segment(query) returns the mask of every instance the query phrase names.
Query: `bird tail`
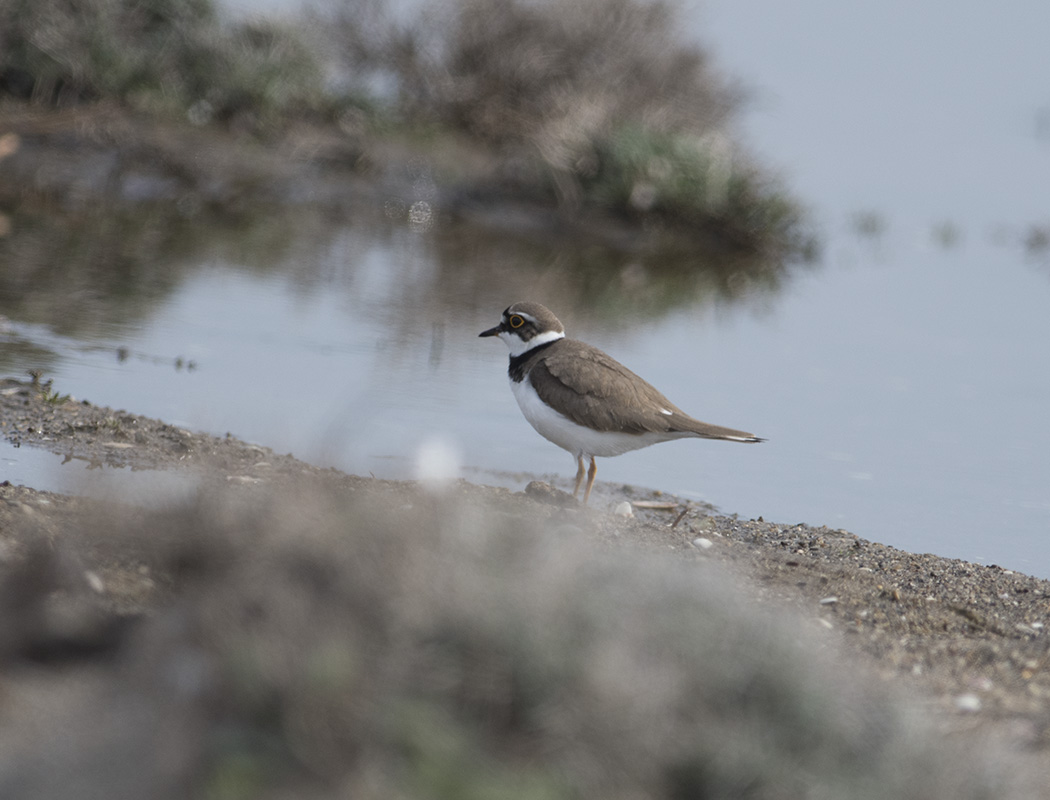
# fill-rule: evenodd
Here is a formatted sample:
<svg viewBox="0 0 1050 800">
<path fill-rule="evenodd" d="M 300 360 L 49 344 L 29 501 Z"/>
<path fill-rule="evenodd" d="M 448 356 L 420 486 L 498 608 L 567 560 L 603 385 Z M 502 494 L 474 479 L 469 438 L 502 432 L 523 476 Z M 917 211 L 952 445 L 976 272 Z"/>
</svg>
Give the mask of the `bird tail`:
<svg viewBox="0 0 1050 800">
<path fill-rule="evenodd" d="M 691 424 L 687 426 L 682 426 L 685 430 L 701 438 L 716 439 L 748 443 L 757 443 L 767 441 L 748 432 L 712 425 L 694 420 L 690 420 Z"/>
</svg>

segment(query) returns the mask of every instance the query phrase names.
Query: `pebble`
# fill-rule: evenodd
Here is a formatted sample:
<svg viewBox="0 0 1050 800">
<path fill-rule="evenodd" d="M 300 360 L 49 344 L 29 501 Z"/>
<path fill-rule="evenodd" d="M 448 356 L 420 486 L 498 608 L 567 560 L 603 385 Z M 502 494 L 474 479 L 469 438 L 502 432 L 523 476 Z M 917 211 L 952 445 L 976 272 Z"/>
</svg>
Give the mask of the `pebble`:
<svg viewBox="0 0 1050 800">
<path fill-rule="evenodd" d="M 713 541 L 709 539 L 702 537 L 698 537 L 692 540 L 692 545 L 699 549 L 705 550 L 711 548 L 713 545 Z"/>
<path fill-rule="evenodd" d="M 819 601 L 821 605 L 828 605 L 835 604 L 839 601 L 837 596 L 829 596 L 823 598 Z"/>
<path fill-rule="evenodd" d="M 616 506 L 614 510 L 615 515 L 623 517 L 634 517 L 634 513 L 630 502 L 624 501 Z"/>
<path fill-rule="evenodd" d="M 104 593 L 105 587 L 101 577 L 95 572 L 90 570 L 84 571 L 84 577 L 90 588 L 97 593 L 100 594 Z"/>
<path fill-rule="evenodd" d="M 967 712 L 976 712 L 980 710 L 982 705 L 980 698 L 976 695 L 972 693 L 967 693 L 956 697 L 954 702 L 957 710 Z"/>
<path fill-rule="evenodd" d="M 441 494 L 448 490 L 461 475 L 463 457 L 459 446 L 453 439 L 435 435 L 423 441 L 419 446 L 414 456 L 414 477 L 427 492 L 434 494 Z"/>
</svg>

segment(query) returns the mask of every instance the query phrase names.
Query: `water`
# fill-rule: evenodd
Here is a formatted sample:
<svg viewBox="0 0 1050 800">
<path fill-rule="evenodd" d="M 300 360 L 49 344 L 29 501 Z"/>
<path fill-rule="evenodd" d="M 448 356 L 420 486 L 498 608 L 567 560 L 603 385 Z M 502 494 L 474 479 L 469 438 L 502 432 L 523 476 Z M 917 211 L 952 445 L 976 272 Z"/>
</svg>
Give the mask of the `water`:
<svg viewBox="0 0 1050 800">
<path fill-rule="evenodd" d="M 852 520 L 846 527 L 900 546 L 1001 563 L 1050 576 L 1047 535 L 1050 531 L 1050 436 L 1046 420 L 1050 389 L 1046 352 L 1050 265 L 1046 252 L 1025 252 L 1021 244 L 1035 225 L 1047 225 L 1047 187 L 1050 183 L 1050 95 L 1046 86 L 1050 55 L 1035 32 L 1050 24 L 1050 7 L 1025 1 L 991 9 L 979 3 L 879 3 L 860 6 L 813 0 L 787 4 L 758 0 L 745 4 L 706 2 L 700 7 L 701 35 L 723 68 L 755 87 L 756 99 L 742 129 L 755 148 L 777 160 L 789 182 L 806 196 L 825 229 L 828 247 L 823 269 L 806 297 L 786 297 L 777 312 L 792 322 L 821 315 L 822 333 L 811 323 L 787 336 L 810 356 L 797 366 L 822 386 L 808 399 L 832 421 L 817 434 L 830 458 L 841 458 L 840 478 L 825 507 Z M 883 233 L 859 247 L 854 234 L 863 218 Z"/>
<path fill-rule="evenodd" d="M 506 384 L 506 348 L 478 337 L 512 301 L 529 298 L 548 303 L 576 336 L 606 349 L 702 420 L 752 430 L 770 441 L 754 447 L 696 440 L 670 443 L 599 462 L 597 492 L 623 481 L 697 497 L 746 516 L 840 527 L 901 548 L 991 562 L 1050 578 L 1050 371 L 1045 353 L 1050 336 L 1050 274 L 1045 257 L 1022 246 L 1027 225 L 1046 222 L 1045 187 L 1050 184 L 1050 146 L 1039 132 L 1040 110 L 1050 106 L 1044 82 L 1050 63 L 1041 35 L 1050 13 L 1038 4 L 983 12 L 977 6 L 884 4 L 863 10 L 816 2 L 782 5 L 704 3 L 704 36 L 725 69 L 759 87 L 756 107 L 742 132 L 812 208 L 826 243 L 822 261 L 769 280 L 734 283 L 716 271 L 692 271 L 565 243 L 534 241 L 444 222 L 423 231 L 389 221 L 381 209 L 330 224 L 315 220 L 260 220 L 252 230 L 204 232 L 190 243 L 152 253 L 143 244 L 135 281 L 96 292 L 91 304 L 0 298 L 10 329 L 0 340 L 0 371 L 8 375 L 43 366 L 59 391 L 217 434 L 229 433 L 317 463 L 388 477 L 412 477 L 420 448 L 439 440 L 456 452 L 469 479 L 521 488 L 528 472 L 572 479 L 572 458 L 535 434 L 521 416 Z M 69 465 L 8 447 L 0 454 L 5 476 L 42 488 L 70 489 Z M 93 283 L 71 266 L 61 281 L 89 290 Z"/>
<path fill-rule="evenodd" d="M 28 446 L 16 447 L 5 439 L 0 439 L 0 475 L 12 484 L 65 493 L 78 493 L 121 501 L 131 500 L 141 505 L 156 507 L 187 501 L 195 496 L 199 488 L 199 482 L 196 477 L 188 473 L 143 470 L 94 464 L 82 459 L 69 459 L 46 450 Z"/>
<path fill-rule="evenodd" d="M 993 9 L 980 2 L 937 0 L 917 4 L 896 0 L 875 4 L 842 4 L 829 0 L 705 2 L 694 13 L 697 31 L 723 69 L 753 88 L 754 100 L 743 131 L 763 155 L 780 164 L 791 182 L 825 217 L 832 233 L 854 211 L 876 209 L 903 231 L 948 219 L 966 228 L 969 240 L 988 236 L 989 227 L 1047 221 L 1046 187 L 1050 171 L 1050 92 L 1046 85 L 1050 56 L 1038 33 L 1050 23 L 1050 7 L 1032 0 L 1007 3 Z"/>
</svg>

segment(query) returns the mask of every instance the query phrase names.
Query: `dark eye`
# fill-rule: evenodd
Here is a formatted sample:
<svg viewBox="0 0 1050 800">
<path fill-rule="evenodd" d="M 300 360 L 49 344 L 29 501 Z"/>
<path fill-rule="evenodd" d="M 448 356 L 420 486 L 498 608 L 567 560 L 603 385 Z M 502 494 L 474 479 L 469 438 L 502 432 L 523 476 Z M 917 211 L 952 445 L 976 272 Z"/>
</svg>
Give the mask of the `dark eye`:
<svg viewBox="0 0 1050 800">
<path fill-rule="evenodd" d="M 525 323 L 524 318 L 518 315 L 512 315 L 509 319 L 509 323 L 511 328 L 515 329 L 519 328 Z"/>
</svg>

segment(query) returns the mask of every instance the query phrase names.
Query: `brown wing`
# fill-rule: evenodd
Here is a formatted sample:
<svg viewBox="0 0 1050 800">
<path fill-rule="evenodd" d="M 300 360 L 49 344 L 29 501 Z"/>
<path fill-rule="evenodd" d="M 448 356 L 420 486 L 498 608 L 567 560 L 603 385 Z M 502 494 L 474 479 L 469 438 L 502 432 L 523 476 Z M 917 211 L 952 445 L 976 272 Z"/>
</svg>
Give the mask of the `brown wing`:
<svg viewBox="0 0 1050 800">
<path fill-rule="evenodd" d="M 701 437 L 755 440 L 751 433 L 705 424 L 687 415 L 651 385 L 602 351 L 580 342 L 571 342 L 572 348 L 558 348 L 563 340 L 554 344 L 530 370 L 530 379 L 540 398 L 563 413 L 575 422 L 603 431 L 617 431 L 631 433 L 690 433 Z"/>
</svg>

